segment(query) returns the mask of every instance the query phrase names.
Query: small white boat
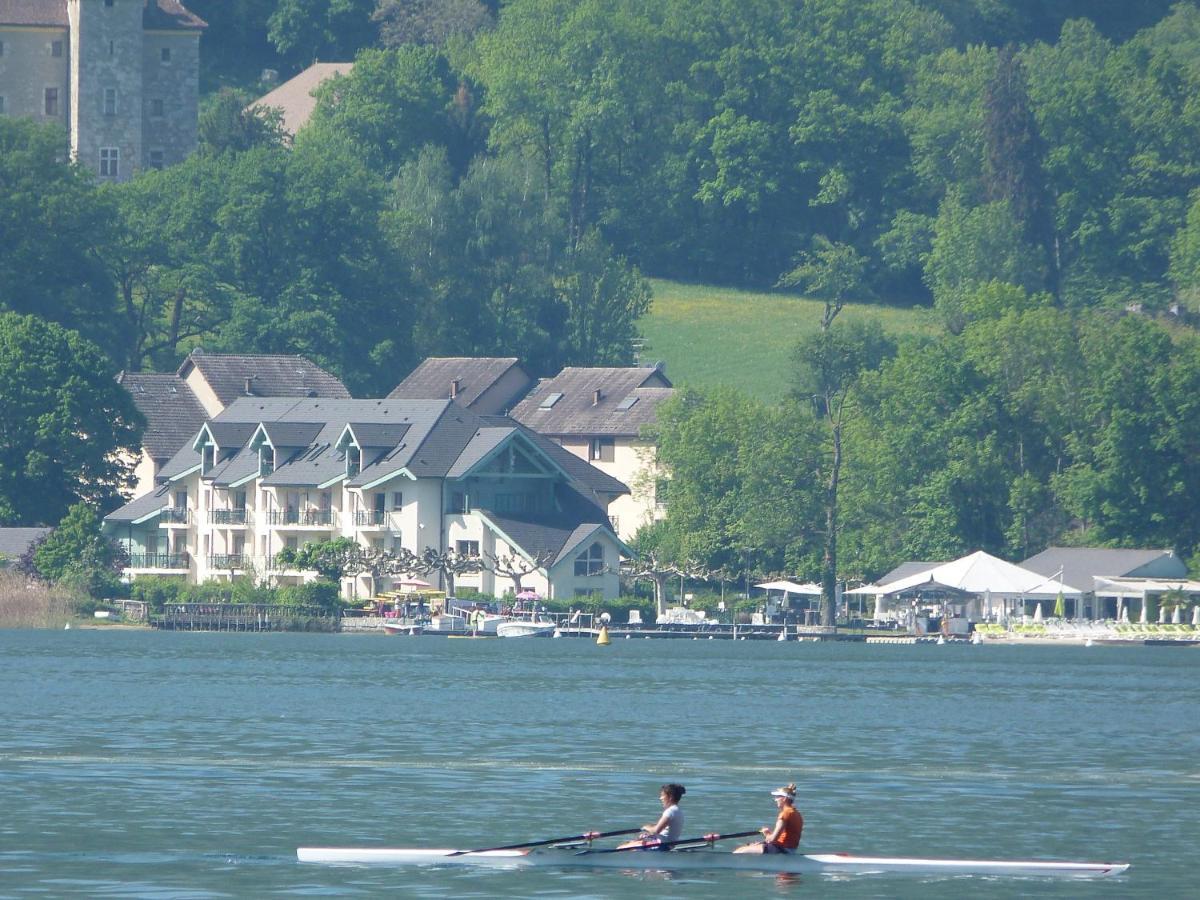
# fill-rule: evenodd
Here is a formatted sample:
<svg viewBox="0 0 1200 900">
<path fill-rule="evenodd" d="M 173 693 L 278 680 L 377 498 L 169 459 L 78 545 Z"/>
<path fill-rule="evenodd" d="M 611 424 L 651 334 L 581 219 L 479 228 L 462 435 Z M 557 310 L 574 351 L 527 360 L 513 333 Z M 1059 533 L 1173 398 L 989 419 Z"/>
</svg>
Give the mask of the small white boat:
<svg viewBox="0 0 1200 900">
<path fill-rule="evenodd" d="M 493 850 L 476 852 L 445 849 L 335 848 L 298 848 L 297 855 L 299 862 L 346 865 L 468 865 L 510 868 L 529 866 L 666 870 L 744 870 L 762 872 L 817 874 L 1019 877 L 1092 878 L 1120 875 L 1130 867 L 1128 863 L 1081 862 L 1038 860 L 984 860 L 854 856 L 842 853 L 777 855 L 741 854 L 707 848 L 666 852 L 644 851 L 619 852 L 566 848 L 552 848 L 533 850 Z"/>
<path fill-rule="evenodd" d="M 557 627 L 553 621 L 544 620 L 533 618 L 515 618 L 499 622 L 496 626 L 495 632 L 498 637 L 547 637 L 553 635 Z"/>
</svg>

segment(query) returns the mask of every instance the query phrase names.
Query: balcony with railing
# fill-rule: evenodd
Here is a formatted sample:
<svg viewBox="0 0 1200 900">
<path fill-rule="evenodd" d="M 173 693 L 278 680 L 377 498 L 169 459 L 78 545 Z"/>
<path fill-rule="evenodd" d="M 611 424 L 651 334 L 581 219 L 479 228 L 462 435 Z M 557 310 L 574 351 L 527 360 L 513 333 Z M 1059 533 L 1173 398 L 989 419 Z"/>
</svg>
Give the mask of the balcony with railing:
<svg viewBox="0 0 1200 900">
<path fill-rule="evenodd" d="M 336 524 L 336 518 L 335 511 L 331 509 L 305 509 L 288 508 L 270 510 L 266 511 L 266 520 L 268 525 L 283 527 L 303 527 L 328 528 Z"/>
<path fill-rule="evenodd" d="M 244 554 L 239 553 L 237 554 L 213 554 L 208 557 L 208 565 L 210 569 L 217 570 L 240 570 L 245 567 L 246 559 Z"/>
<path fill-rule="evenodd" d="M 214 509 L 209 511 L 209 524 L 229 526 L 231 525 L 238 526 L 247 524 L 247 510 L 244 508 L 235 508 L 231 509 Z"/>
<path fill-rule="evenodd" d="M 191 520 L 190 509 L 179 507 L 165 507 L 160 514 L 160 524 L 167 525 L 188 525 Z"/>
<path fill-rule="evenodd" d="M 361 510 L 355 511 L 355 525 L 360 528 L 385 528 L 390 526 L 389 512 L 382 510 L 371 509 Z"/>
<path fill-rule="evenodd" d="M 185 552 L 183 553 L 134 553 L 129 555 L 129 570 L 154 570 L 185 571 L 189 568 L 190 556 Z"/>
</svg>

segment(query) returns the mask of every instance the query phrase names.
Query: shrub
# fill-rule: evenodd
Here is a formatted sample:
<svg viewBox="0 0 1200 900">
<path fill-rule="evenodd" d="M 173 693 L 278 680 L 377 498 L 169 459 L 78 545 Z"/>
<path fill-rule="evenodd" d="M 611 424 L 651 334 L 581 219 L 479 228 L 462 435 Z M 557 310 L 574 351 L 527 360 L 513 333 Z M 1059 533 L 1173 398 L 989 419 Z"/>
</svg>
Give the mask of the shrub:
<svg viewBox="0 0 1200 900">
<path fill-rule="evenodd" d="M 130 598 L 147 604 L 149 609 L 154 612 L 161 612 L 167 604 L 180 602 L 180 596 L 187 587 L 185 580 L 177 576 L 142 576 L 134 579 L 130 586 Z"/>
<path fill-rule="evenodd" d="M 276 602 L 282 605 L 317 607 L 329 612 L 334 612 L 342 606 L 338 583 L 323 579 L 296 585 L 290 585 L 279 588 L 276 597 Z"/>
</svg>

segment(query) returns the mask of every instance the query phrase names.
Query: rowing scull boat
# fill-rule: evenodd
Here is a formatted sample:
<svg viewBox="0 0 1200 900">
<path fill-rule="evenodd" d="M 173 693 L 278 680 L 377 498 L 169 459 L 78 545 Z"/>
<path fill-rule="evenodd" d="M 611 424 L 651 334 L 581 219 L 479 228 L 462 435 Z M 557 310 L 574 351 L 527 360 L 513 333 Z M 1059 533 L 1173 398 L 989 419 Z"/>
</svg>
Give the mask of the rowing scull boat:
<svg viewBox="0 0 1200 900">
<path fill-rule="evenodd" d="M 298 848 L 297 855 L 300 862 L 349 865 L 471 865 L 507 868 L 534 866 L 672 870 L 744 870 L 775 873 L 820 874 L 881 874 L 1062 877 L 1092 878 L 1123 874 L 1130 864 L 1031 860 L 970 860 L 856 856 L 842 853 L 777 855 L 739 854 L 711 849 L 619 852 L 554 848 L 534 850 L 498 850 L 477 852 L 435 849 L 341 848 Z"/>
</svg>

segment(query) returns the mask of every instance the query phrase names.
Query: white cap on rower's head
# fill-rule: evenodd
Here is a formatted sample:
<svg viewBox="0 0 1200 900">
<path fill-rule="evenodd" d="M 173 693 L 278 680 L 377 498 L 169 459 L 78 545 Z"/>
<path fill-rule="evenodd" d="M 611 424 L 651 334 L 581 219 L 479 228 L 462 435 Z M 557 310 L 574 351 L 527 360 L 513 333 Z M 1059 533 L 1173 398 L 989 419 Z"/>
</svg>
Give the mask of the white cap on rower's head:
<svg viewBox="0 0 1200 900">
<path fill-rule="evenodd" d="M 776 797 L 782 797 L 790 799 L 794 799 L 795 795 L 793 791 L 791 791 L 786 788 L 780 788 L 771 792 L 771 796 Z"/>
</svg>

